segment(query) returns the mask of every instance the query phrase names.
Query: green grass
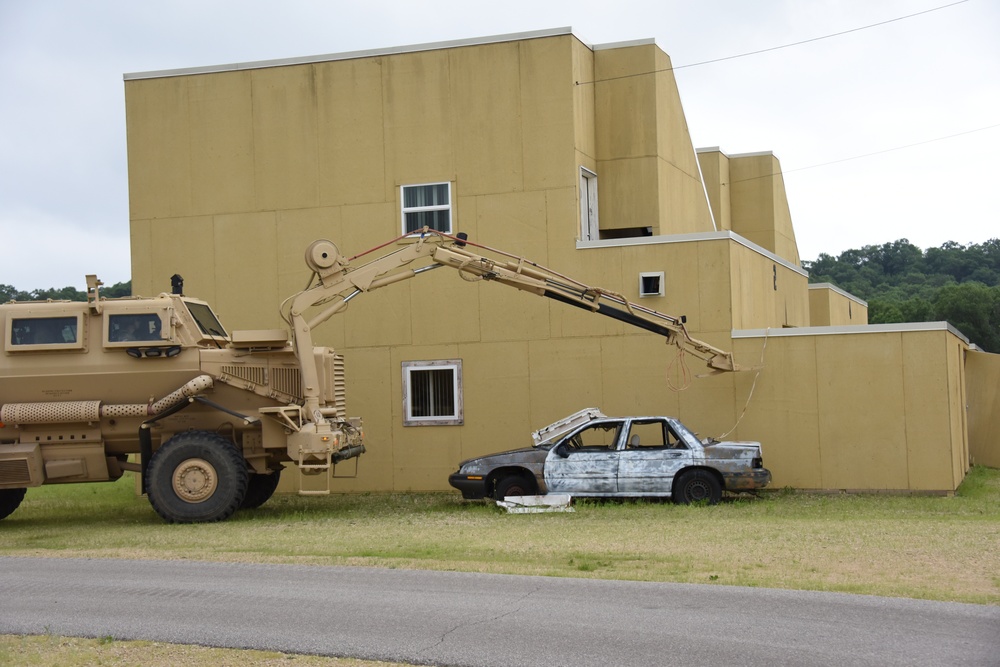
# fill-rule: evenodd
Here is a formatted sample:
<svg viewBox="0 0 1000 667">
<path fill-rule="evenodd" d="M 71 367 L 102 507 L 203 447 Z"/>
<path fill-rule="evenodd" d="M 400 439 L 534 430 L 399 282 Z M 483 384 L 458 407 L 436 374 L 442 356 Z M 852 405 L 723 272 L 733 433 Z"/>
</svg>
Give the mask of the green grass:
<svg viewBox="0 0 1000 667">
<path fill-rule="evenodd" d="M 128 479 L 114 484 L 48 486 L 30 490 L 21 508 L 0 523 L 0 555 L 165 559 L 365 566 L 717 584 L 834 591 L 998 605 L 1000 596 L 1000 471 L 975 467 L 954 497 L 879 495 L 820 495 L 780 491 L 712 506 L 687 507 L 655 502 L 577 502 L 575 513 L 511 515 L 488 503 L 462 501 L 457 493 L 336 495 L 324 498 L 278 495 L 262 507 L 217 524 L 167 525 L 158 518 Z"/>
</svg>

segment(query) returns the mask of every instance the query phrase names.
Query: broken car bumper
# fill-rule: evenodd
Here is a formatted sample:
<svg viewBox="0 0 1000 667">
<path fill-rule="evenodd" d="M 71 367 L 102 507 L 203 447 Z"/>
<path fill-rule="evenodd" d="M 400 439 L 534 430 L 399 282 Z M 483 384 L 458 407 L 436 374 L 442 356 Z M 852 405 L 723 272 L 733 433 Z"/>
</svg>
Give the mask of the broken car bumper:
<svg viewBox="0 0 1000 667">
<path fill-rule="evenodd" d="M 485 476 L 469 475 L 455 473 L 449 476 L 449 484 L 460 491 L 464 499 L 482 499 L 486 497 L 487 493 Z"/>
<path fill-rule="evenodd" d="M 761 489 L 765 487 L 771 482 L 772 476 L 770 471 L 765 468 L 756 468 L 746 472 L 736 473 L 723 473 L 726 491 L 745 491 Z"/>
</svg>

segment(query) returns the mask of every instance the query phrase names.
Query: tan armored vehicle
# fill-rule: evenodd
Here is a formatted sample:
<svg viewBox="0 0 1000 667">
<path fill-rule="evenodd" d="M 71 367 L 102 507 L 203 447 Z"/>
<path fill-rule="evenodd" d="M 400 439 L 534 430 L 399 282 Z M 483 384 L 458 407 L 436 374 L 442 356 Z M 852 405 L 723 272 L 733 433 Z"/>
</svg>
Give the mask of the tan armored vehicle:
<svg viewBox="0 0 1000 667">
<path fill-rule="evenodd" d="M 471 252 L 467 239 L 425 230 L 418 238 L 406 237 L 382 246 L 392 250 L 354 268 L 330 241 L 316 241 L 306 250 L 306 263 L 313 273 L 309 288 L 285 301 L 282 313 L 289 329 L 228 332 L 206 302 L 183 295 L 182 280 L 175 275 L 172 293 L 150 298 L 103 299 L 97 277 L 88 276 L 87 302 L 12 302 L 0 305 L 0 330 L 3 334 L 0 362 L 0 520 L 16 510 L 29 487 L 55 483 L 115 481 L 126 471 L 142 473 L 143 487 L 154 510 L 168 522 L 205 522 L 225 519 L 238 509 L 260 507 L 274 492 L 283 466 L 291 464 L 326 481 L 319 489 L 299 489 L 304 494 L 328 493 L 331 472 L 336 464 L 364 453 L 361 420 L 347 417 L 343 359 L 330 348 L 313 346 L 312 330 L 344 308 L 356 296 L 441 266 L 457 269 L 466 280 L 490 280 L 606 315 L 663 335 L 671 343 L 705 360 L 712 371 L 736 371 L 731 355 L 689 337 L 682 320 L 631 303 L 618 295 L 587 286 L 524 259 L 476 245 L 488 255 Z"/>
</svg>

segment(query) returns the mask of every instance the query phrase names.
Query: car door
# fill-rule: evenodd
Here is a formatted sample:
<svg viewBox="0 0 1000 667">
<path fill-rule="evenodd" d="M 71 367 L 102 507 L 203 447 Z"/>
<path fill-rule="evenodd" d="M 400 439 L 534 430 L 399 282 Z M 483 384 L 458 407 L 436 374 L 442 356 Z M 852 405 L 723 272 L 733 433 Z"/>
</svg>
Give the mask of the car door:
<svg viewBox="0 0 1000 667">
<path fill-rule="evenodd" d="M 671 492 L 674 477 L 678 470 L 689 464 L 691 457 L 691 451 L 665 418 L 637 418 L 629 421 L 627 435 L 624 439 L 624 449 L 619 454 L 618 491 L 620 495 L 649 495 L 664 496 Z"/>
<path fill-rule="evenodd" d="M 619 445 L 622 424 L 622 420 L 606 420 L 590 424 L 569 434 L 550 450 L 546 458 L 543 475 L 549 493 L 562 493 L 577 496 L 608 496 L 617 494 Z"/>
</svg>

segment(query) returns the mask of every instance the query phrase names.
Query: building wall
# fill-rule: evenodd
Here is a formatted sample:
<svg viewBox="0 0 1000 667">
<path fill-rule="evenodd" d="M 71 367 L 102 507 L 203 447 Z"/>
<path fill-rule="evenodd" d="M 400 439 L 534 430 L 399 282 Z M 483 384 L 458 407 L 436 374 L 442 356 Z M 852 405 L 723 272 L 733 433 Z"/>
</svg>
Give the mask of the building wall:
<svg viewBox="0 0 1000 667">
<path fill-rule="evenodd" d="M 868 324 L 868 310 L 867 303 L 827 283 L 809 284 L 808 289 L 810 326 L 832 326 L 862 324 Z"/>
<path fill-rule="evenodd" d="M 969 350 L 965 358 L 968 404 L 968 424 L 970 456 L 973 463 L 992 467 L 1000 468 L 1000 355 L 979 351 Z"/>
<path fill-rule="evenodd" d="M 958 487 L 968 467 L 968 442 L 965 435 L 961 355 L 967 344 L 942 322 L 923 325 L 842 327 L 834 329 L 816 328 L 770 332 L 735 332 L 734 352 L 747 359 L 757 358 L 763 350 L 763 367 L 753 386 L 754 374 L 739 375 L 736 392 L 747 397 L 753 387 L 750 405 L 736 435 L 762 440 L 765 460 L 774 474 L 774 487 L 838 490 L 949 492 Z"/>
<path fill-rule="evenodd" d="M 567 33 L 209 72 L 169 73 L 125 80 L 134 290 L 140 294 L 164 292 L 174 272 L 186 278 L 186 292 L 211 300 L 230 330 L 281 327 L 278 304 L 307 284 L 303 250 L 316 238 L 330 238 L 350 258 L 400 235 L 400 185 L 447 181 L 453 185 L 453 224 L 475 241 L 527 257 L 666 313 L 686 316 L 690 333 L 722 349 L 732 349 L 744 368 L 763 366 L 758 387 L 740 422 L 756 371 L 694 379 L 705 367 L 655 337 L 611 320 L 493 284 L 468 282 L 444 269 L 362 296 L 316 332 L 315 343 L 336 348 L 346 356 L 349 413 L 364 417 L 369 453 L 338 468 L 337 490 L 441 490 L 461 459 L 525 444 L 531 431 L 584 407 L 597 406 L 609 414 L 673 414 L 703 435 L 722 435 L 739 422 L 735 436 L 762 441 L 776 484 L 814 488 L 954 490 L 965 471 L 960 348 L 945 332 L 784 335 L 788 328 L 813 324 L 806 272 L 801 270 L 779 168 L 774 156 L 695 156 L 667 56 L 651 42 L 592 48 Z M 403 426 L 402 363 L 461 358 L 465 420 L 462 426 Z M 579 167 L 599 174 L 601 235 L 627 237 L 581 242 Z M 664 296 L 639 297 L 639 273 L 664 272 Z M 733 339 L 733 329 L 760 331 Z M 842 316 L 828 304 L 832 324 Z"/>
<path fill-rule="evenodd" d="M 650 227 L 652 235 L 715 231 L 694 150 L 668 56 L 653 43 L 615 46 L 594 50 L 598 172 L 600 176 L 600 216 L 602 229 Z"/>
<path fill-rule="evenodd" d="M 697 156 L 702 170 L 708 196 L 718 228 L 732 231 L 797 266 L 800 262 L 780 164 L 772 153 L 767 152 L 728 156 L 716 147 L 698 150 Z"/>
</svg>

